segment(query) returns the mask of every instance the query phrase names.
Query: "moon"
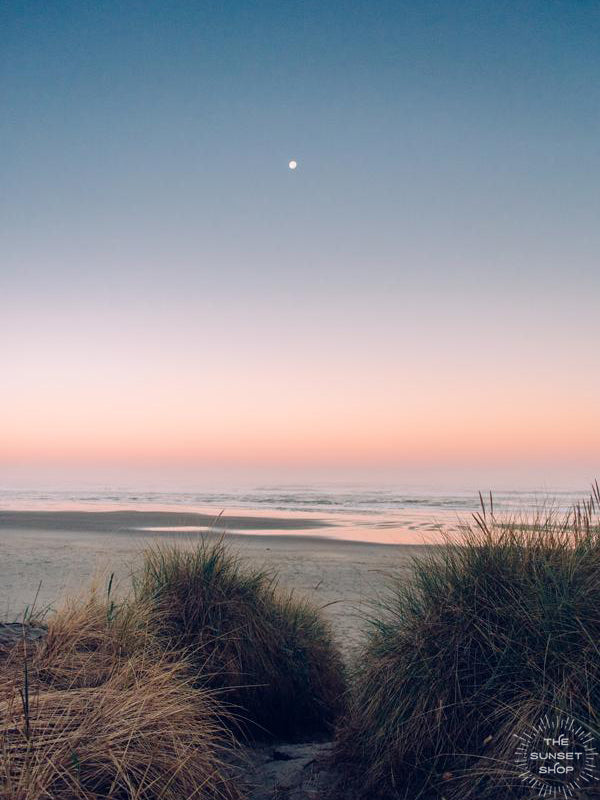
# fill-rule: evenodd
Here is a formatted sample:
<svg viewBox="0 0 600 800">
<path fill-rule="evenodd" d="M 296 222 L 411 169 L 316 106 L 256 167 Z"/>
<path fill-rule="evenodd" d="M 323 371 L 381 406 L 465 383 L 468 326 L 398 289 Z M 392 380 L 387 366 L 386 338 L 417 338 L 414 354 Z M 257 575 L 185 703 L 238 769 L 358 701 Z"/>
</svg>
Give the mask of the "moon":
<svg viewBox="0 0 600 800">
<path fill-rule="evenodd" d="M 298 165 L 296 160 L 290 160 L 288 164 L 288 166 L 290 170 L 294 170 L 296 169 Z"/>
</svg>

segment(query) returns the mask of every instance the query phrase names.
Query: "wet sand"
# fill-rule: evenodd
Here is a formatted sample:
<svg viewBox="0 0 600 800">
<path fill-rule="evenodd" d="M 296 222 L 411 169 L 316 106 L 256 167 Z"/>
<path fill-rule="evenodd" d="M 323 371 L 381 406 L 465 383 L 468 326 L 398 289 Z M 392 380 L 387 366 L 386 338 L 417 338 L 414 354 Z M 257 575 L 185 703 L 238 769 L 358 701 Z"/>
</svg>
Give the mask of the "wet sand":
<svg viewBox="0 0 600 800">
<path fill-rule="evenodd" d="M 101 584 L 114 572 L 116 587 L 125 592 L 144 548 L 162 541 L 191 545 L 200 535 L 184 529 L 212 531 L 204 534 L 215 539 L 222 535 L 248 564 L 277 570 L 283 585 L 310 597 L 322 607 L 332 622 L 337 638 L 344 649 L 350 649 L 360 639 L 363 615 L 368 614 L 370 602 L 385 589 L 386 575 L 397 571 L 409 578 L 411 557 L 426 550 L 426 546 L 370 543 L 326 538 L 331 526 L 325 521 L 305 516 L 262 516 L 239 513 L 222 517 L 216 525 L 214 514 L 121 511 L 113 512 L 19 512 L 1 511 L 0 516 L 0 619 L 16 620 L 37 597 L 36 608 L 57 607 L 66 596 L 80 593 L 95 580 Z M 221 533 L 225 529 L 252 533 Z"/>
</svg>

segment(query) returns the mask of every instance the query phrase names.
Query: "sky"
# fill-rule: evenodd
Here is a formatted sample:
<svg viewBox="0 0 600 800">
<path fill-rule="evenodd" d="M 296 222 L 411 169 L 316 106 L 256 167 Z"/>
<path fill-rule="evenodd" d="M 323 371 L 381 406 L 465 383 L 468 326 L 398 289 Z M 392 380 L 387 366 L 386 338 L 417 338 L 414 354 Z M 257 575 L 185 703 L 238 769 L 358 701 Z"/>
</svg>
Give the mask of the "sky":
<svg viewBox="0 0 600 800">
<path fill-rule="evenodd" d="M 0 484 L 159 477 L 176 482 L 186 477 L 392 480 L 468 475 L 487 483 L 586 481 L 600 473 L 600 4 L 594 0 L 483 0 L 203 2 L 82 0 L 46 3 L 10 1 L 0 8 Z"/>
</svg>

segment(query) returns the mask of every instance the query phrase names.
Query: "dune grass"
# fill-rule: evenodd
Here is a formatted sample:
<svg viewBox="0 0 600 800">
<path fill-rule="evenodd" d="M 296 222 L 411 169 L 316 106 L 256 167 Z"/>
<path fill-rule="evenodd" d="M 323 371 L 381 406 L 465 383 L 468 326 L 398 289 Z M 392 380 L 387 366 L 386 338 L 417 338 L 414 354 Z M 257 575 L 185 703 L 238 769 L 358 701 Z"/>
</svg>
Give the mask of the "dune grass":
<svg viewBox="0 0 600 800">
<path fill-rule="evenodd" d="M 528 796 L 515 765 L 515 734 L 538 722 L 544 713 L 566 712 L 596 735 L 600 730 L 600 528 L 597 515 L 600 497 L 597 485 L 591 500 L 565 516 L 549 513 L 532 520 L 500 520 L 486 507 L 465 530 L 462 546 L 448 544 L 415 561 L 415 575 L 412 584 L 396 582 L 370 621 L 369 637 L 357 667 L 349 712 L 340 728 L 336 757 L 352 767 L 360 796 L 367 798 L 504 798 Z"/>
<path fill-rule="evenodd" d="M 223 712 L 212 692 L 190 685 L 181 655 L 163 651 L 151 633 L 156 621 L 149 605 L 126 603 L 118 607 L 93 595 L 87 601 L 69 604 L 63 611 L 49 618 L 47 636 L 37 644 L 25 641 L 5 655 L 0 664 L 0 799 L 5 800 L 101 800 L 180 800 L 184 798 L 237 800 L 242 796 L 223 760 L 231 737 L 222 724 Z"/>
<path fill-rule="evenodd" d="M 224 691 L 223 699 L 236 708 L 239 732 L 246 737 L 299 739 L 329 731 L 341 708 L 341 699 L 345 688 L 343 663 L 320 609 L 281 590 L 272 574 L 243 566 L 233 552 L 220 540 L 212 543 L 203 540 L 189 549 L 164 546 L 146 551 L 143 567 L 133 583 L 138 601 L 152 604 L 160 620 L 160 633 L 168 648 L 184 649 L 195 667 L 197 683 Z"/>
</svg>

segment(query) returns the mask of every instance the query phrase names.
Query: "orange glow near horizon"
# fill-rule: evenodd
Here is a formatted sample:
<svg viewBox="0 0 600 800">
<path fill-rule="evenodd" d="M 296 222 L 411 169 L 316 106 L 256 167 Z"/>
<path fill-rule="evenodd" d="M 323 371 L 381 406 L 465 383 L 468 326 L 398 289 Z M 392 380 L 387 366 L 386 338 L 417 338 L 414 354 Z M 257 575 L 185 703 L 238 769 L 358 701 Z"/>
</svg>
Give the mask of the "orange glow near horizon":
<svg viewBox="0 0 600 800">
<path fill-rule="evenodd" d="M 358 384 L 348 376 L 328 381 L 325 374 L 305 376 L 260 373 L 251 377 L 222 375 L 210 381 L 191 381 L 187 375 L 178 383 L 104 382 L 104 377 L 83 383 L 75 380 L 49 385 L 37 394 L 33 385 L 4 401 L 5 415 L 0 423 L 2 463 L 135 462 L 172 463 L 344 463 L 384 464 L 479 459 L 592 457 L 600 448 L 600 431 L 595 423 L 596 407 L 592 398 L 579 397 L 574 409 L 571 387 L 549 386 L 539 382 L 527 391 L 516 382 L 498 387 L 492 379 L 485 387 L 480 378 L 475 387 L 461 381 L 443 387 L 444 375 L 411 374 L 413 386 L 399 374 L 388 375 L 385 383 Z M 538 398 L 552 396 L 552 403 L 542 403 Z"/>
</svg>

